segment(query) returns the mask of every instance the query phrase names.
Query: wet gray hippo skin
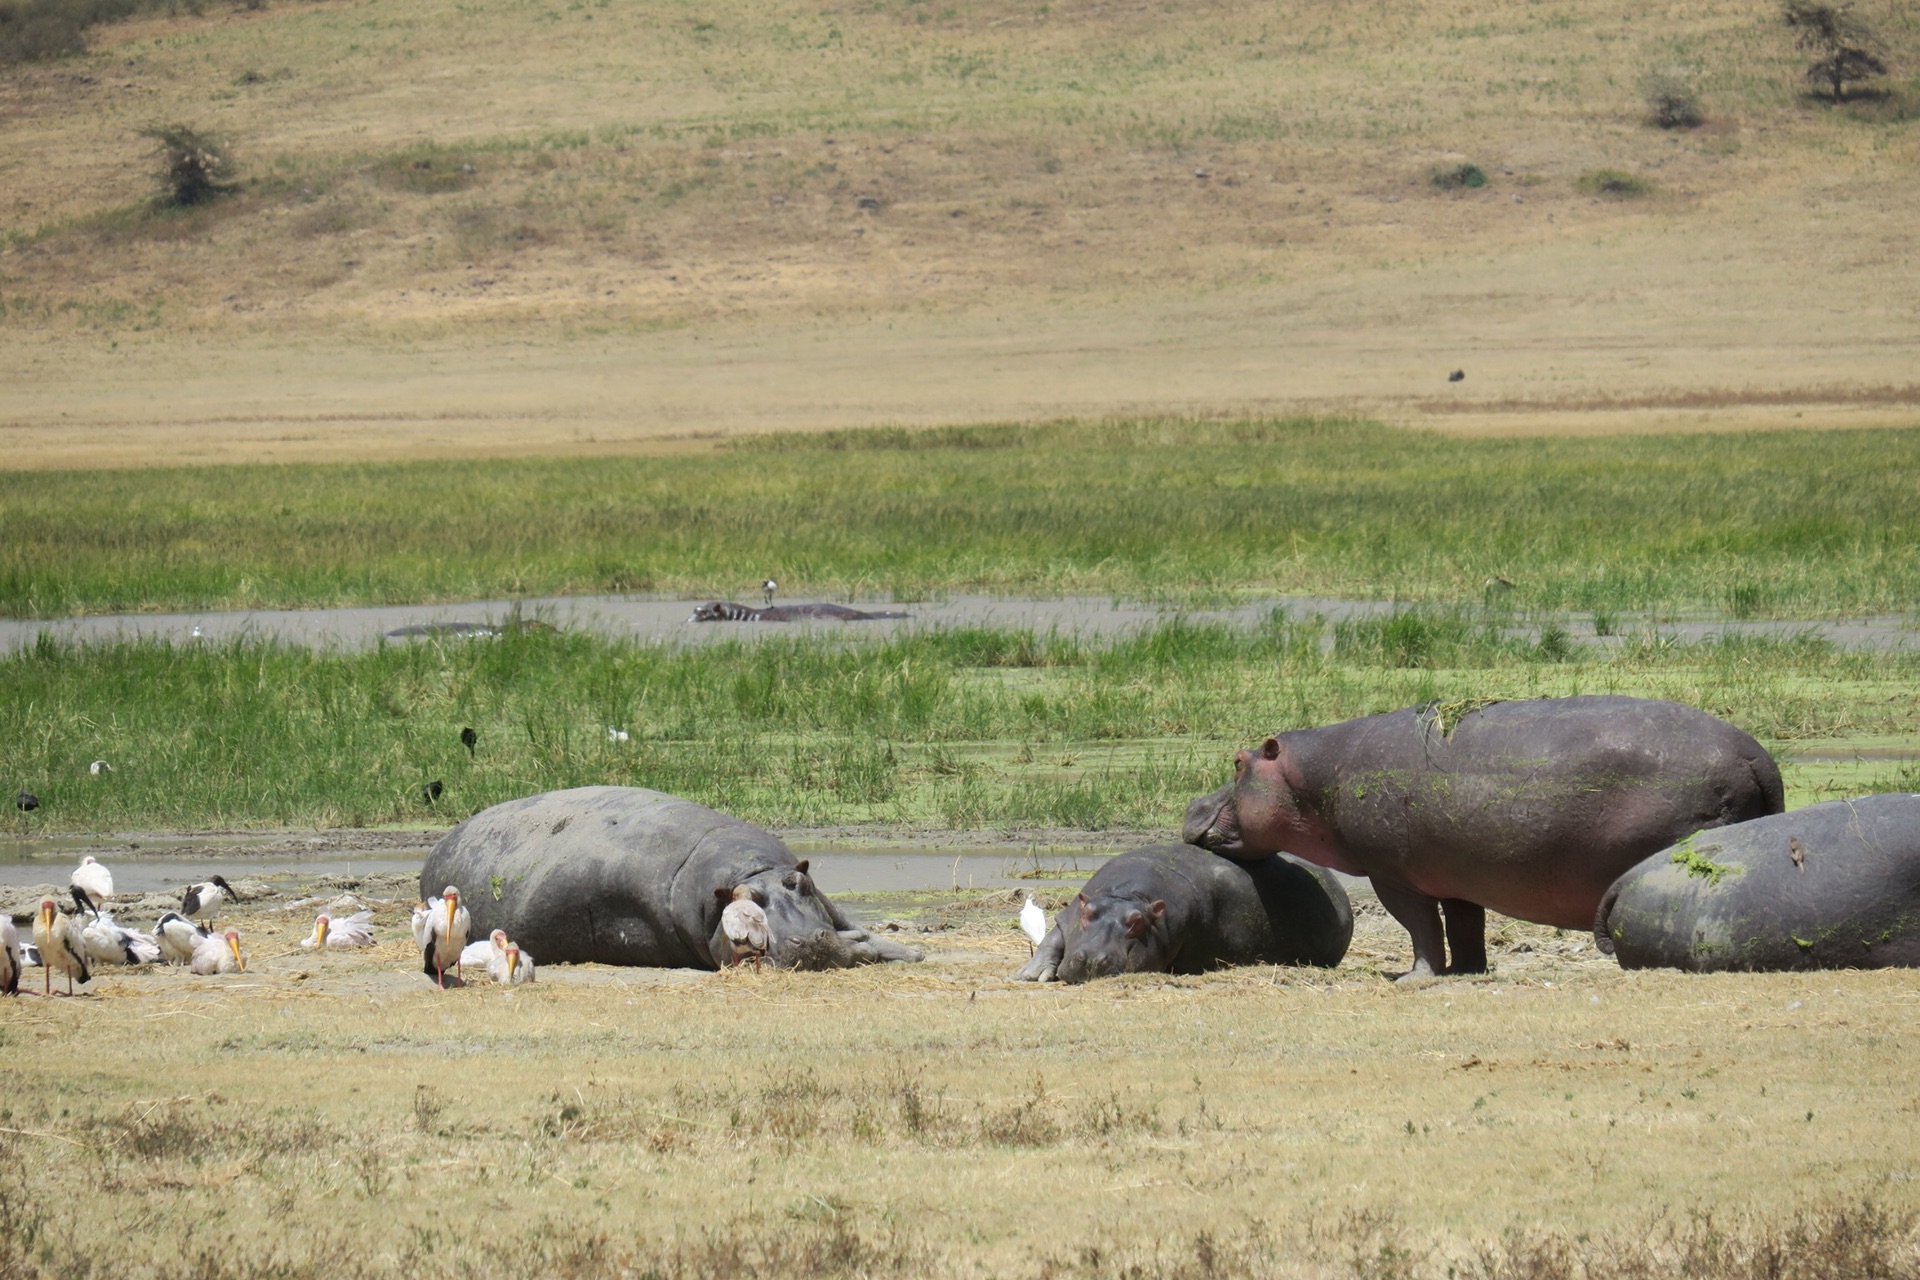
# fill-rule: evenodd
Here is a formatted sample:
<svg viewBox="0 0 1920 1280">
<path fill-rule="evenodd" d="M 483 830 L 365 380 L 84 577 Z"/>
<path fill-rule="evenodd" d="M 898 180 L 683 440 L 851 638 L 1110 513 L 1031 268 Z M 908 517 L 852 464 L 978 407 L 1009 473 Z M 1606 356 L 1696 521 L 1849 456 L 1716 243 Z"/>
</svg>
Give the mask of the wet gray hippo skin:
<svg viewBox="0 0 1920 1280">
<path fill-rule="evenodd" d="M 713 602 L 697 607 L 689 622 L 743 621 L 756 622 L 783 622 L 801 620 L 827 620 L 850 621 L 906 619 L 909 614 L 895 611 L 865 611 L 834 604 L 807 604 L 772 606 L 749 606 L 731 602 Z"/>
<path fill-rule="evenodd" d="M 1415 960 L 1409 976 L 1485 971 L 1484 915 L 1487 908 L 1537 923 L 1587 930 L 1610 883 L 1642 859 L 1694 831 L 1779 813 L 1784 806 L 1780 773 L 1768 753 L 1748 734 L 1703 712 L 1676 703 L 1620 697 L 1576 697 L 1526 701 L 1435 704 L 1279 735 L 1235 756 L 1235 780 L 1189 805 L 1183 838 L 1232 859 L 1284 851 L 1351 874 L 1369 876 L 1383 905 L 1411 934 Z"/>
<path fill-rule="evenodd" d="M 717 892 L 748 884 L 766 913 L 772 938 L 768 961 L 786 967 L 822 969 L 878 962 L 920 960 L 922 953 L 859 931 L 814 885 L 803 862 L 769 832 L 686 800 L 645 789 L 602 786 L 542 793 L 489 808 L 453 828 L 431 851 L 422 874 L 422 895 L 438 894 L 448 883 L 459 887 L 477 939 L 498 928 L 544 964 L 575 962 L 716 969 L 732 952 L 719 923 L 724 904 Z"/>
<path fill-rule="evenodd" d="M 1330 967 L 1339 964 L 1351 940 L 1353 919 L 1347 895 L 1335 877 L 1320 868 L 1281 855 L 1235 863 L 1182 843 L 1140 848 L 1108 860 L 1060 915 L 1015 980 L 1079 982 L 1126 972 L 1200 973 L 1223 966 L 1247 964 L 1311 964 Z"/>
<path fill-rule="evenodd" d="M 1920 966 L 1920 795 L 1899 793 L 1828 802 L 1701 833 L 1655 853 L 1620 877 L 1608 891 L 1595 918 L 1596 943 L 1627 968 L 1666 967 L 1700 972 Z"/>
</svg>

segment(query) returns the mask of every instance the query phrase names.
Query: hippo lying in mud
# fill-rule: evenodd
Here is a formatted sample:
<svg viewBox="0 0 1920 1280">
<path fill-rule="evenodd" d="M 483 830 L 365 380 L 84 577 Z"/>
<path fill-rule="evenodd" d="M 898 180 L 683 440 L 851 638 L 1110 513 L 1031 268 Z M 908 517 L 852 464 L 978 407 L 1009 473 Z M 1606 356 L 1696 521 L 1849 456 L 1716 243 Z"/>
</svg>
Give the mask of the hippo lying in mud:
<svg viewBox="0 0 1920 1280">
<path fill-rule="evenodd" d="M 1345 956 L 1354 922 L 1347 896 L 1334 875 L 1282 854 L 1236 863 L 1179 843 L 1136 849 L 1109 859 L 1058 917 L 1015 980 L 1077 983 L 1104 976 L 1134 972 L 1198 973 L 1225 966 L 1248 964 L 1310 964 L 1332 968 Z"/>
<path fill-rule="evenodd" d="M 755 622 L 784 622 L 800 620 L 825 620 L 852 621 L 906 619 L 909 614 L 892 611 L 864 611 L 837 604 L 807 604 L 754 607 L 731 602 L 712 602 L 698 607 L 688 620 L 692 622 L 740 621 Z"/>
<path fill-rule="evenodd" d="M 1611 882 L 1648 855 L 1694 831 L 1776 814 L 1784 808 L 1781 775 L 1768 753 L 1748 734 L 1699 710 L 1664 701 L 1592 696 L 1541 700 L 1438 703 L 1280 735 L 1235 756 L 1235 780 L 1188 806 L 1184 839 L 1232 859 L 1255 858 L 1283 850 L 1323 866 L 1370 878 L 1382 904 L 1411 934 L 1415 960 L 1409 976 L 1485 971 L 1484 909 L 1543 924 L 1586 930 Z"/>
<path fill-rule="evenodd" d="M 1900 793 L 1829 802 L 1696 834 L 1654 854 L 1621 876 L 1605 894 L 1593 927 L 1599 949 L 1616 955 L 1623 968 L 1670 967 L 1696 972 L 1920 967 L 1920 795 Z"/>
<path fill-rule="evenodd" d="M 460 886 L 475 937 L 499 929 L 543 963 L 594 962 L 629 966 L 718 968 L 734 955 L 720 924 L 731 890 L 745 884 L 765 912 L 771 936 L 766 962 L 790 968 L 821 969 L 922 958 L 921 952 L 875 937 L 854 926 L 814 885 L 806 868 L 779 839 L 759 828 L 683 799 L 645 789 L 600 786 L 550 792 L 504 803 L 472 816 L 443 837 L 428 856 L 421 880 L 423 897 L 449 884 Z"/>
</svg>

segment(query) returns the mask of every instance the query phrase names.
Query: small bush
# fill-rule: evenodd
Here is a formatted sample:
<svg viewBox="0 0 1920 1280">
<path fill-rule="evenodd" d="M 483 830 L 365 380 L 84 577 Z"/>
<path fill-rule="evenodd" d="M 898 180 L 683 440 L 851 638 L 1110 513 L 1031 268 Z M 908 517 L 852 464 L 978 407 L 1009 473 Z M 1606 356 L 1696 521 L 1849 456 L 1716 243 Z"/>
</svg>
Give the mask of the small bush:
<svg viewBox="0 0 1920 1280">
<path fill-rule="evenodd" d="M 161 162 L 161 204 L 182 207 L 197 205 L 231 192 L 233 165 L 224 143 L 183 124 L 150 127 L 141 134 L 156 141 Z"/>
<path fill-rule="evenodd" d="M 1456 165 L 1445 166 L 1435 170 L 1430 179 L 1432 185 L 1443 190 L 1476 189 L 1485 187 L 1489 181 L 1486 174 L 1479 166 L 1464 162 Z"/>
<path fill-rule="evenodd" d="M 1653 185 L 1647 180 L 1620 170 L 1602 169 L 1588 172 L 1578 180 L 1577 187 L 1582 193 L 1620 199 L 1630 199 L 1643 197 L 1652 193 Z"/>
<path fill-rule="evenodd" d="M 1643 88 L 1643 97 L 1648 109 L 1648 122 L 1662 129 L 1694 128 L 1703 123 L 1704 115 L 1693 87 L 1676 72 L 1657 72 L 1648 77 Z"/>
</svg>

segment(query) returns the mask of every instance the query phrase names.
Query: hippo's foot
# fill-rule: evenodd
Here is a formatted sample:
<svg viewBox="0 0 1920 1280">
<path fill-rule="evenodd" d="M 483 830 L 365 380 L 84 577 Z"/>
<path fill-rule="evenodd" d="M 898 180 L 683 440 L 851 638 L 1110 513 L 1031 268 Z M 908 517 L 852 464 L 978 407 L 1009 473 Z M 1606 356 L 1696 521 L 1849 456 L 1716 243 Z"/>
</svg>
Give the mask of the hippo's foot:
<svg viewBox="0 0 1920 1280">
<path fill-rule="evenodd" d="M 1054 981 L 1056 976 L 1057 960 L 1049 958 L 1044 951 L 1037 951 L 1013 976 L 1013 981 L 1026 981 L 1044 983 Z"/>
<path fill-rule="evenodd" d="M 1423 959 L 1417 959 L 1412 967 L 1408 972 L 1394 976 L 1393 980 L 1399 984 L 1408 984 L 1435 979 L 1438 975 L 1428 962 Z"/>
</svg>

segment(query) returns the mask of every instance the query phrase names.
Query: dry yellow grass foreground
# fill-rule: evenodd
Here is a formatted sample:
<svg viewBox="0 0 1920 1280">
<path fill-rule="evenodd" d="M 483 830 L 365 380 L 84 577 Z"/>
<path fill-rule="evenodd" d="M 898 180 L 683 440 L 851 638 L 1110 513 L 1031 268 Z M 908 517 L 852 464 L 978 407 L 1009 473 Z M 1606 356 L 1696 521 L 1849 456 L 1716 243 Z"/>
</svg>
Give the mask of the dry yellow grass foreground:
<svg viewBox="0 0 1920 1280">
<path fill-rule="evenodd" d="M 661 0 L 651 3 L 424 0 L 400 12 L 367 0 L 331 0 L 147 21 L 105 31 L 87 58 L 0 75 L 0 456 L 9 467 L 653 448 L 662 437 L 880 422 L 924 423 L 1137 412 L 1359 411 L 1470 432 L 1915 422 L 1920 314 L 1911 209 L 1920 203 L 1918 92 L 1896 75 L 1888 97 L 1833 111 L 1801 95 L 1800 65 L 1771 6 L 1723 0 L 1652 12 L 1626 0 L 1380 4 L 940 0 Z M 183 217 L 147 213 L 151 166 L 139 128 L 180 119 L 229 136 L 251 184 L 237 197 Z M 1709 118 L 1700 130 L 1664 132 L 1644 124 L 1640 78 L 1670 68 L 1693 80 Z M 1869 4 L 1905 76 L 1920 26 L 1912 7 Z M 1601 168 L 1633 174 L 1648 194 L 1620 201 L 1582 193 L 1580 177 Z M 1429 175 L 1468 160 L 1490 175 L 1483 190 L 1442 191 Z"/>
<path fill-rule="evenodd" d="M 1572 934 L 1495 921 L 1493 976 L 1400 989 L 1380 975 L 1404 963 L 1404 937 L 1369 900 L 1353 953 L 1338 971 L 1251 969 L 1198 978 L 1134 977 L 1069 989 L 1008 983 L 1027 949 L 1008 928 L 1011 906 L 934 905 L 927 964 L 824 974 L 670 972 L 551 967 L 532 988 L 431 991 L 408 944 L 389 942 L 367 956 L 294 953 L 308 918 L 261 910 L 238 919 L 251 955 L 245 975 L 199 979 L 177 971 L 107 972 L 83 998 L 5 1001 L 0 1020 L 11 1076 L 0 1138 L 13 1226 L 37 1218 L 47 1257 L 136 1258 L 163 1275 L 174 1258 L 211 1276 L 342 1253 L 371 1273 L 427 1274 L 545 1244 L 538 1273 L 600 1273 L 674 1248 L 688 1273 L 1030 1275 L 1123 1256 L 1164 1258 L 1146 1274 L 1194 1265 L 1194 1240 L 1280 1242 L 1274 1274 L 1438 1275 L 1512 1227 L 1637 1240 L 1704 1211 L 1724 1226 L 1784 1227 L 1799 1210 L 1872 1201 L 1897 1211 L 1914 1208 L 1920 1087 L 1911 1068 L 1917 995 L 1908 972 L 1701 977 L 1620 971 Z M 779 1256 L 704 1272 L 717 1235 Z M 383 937 L 406 937 L 402 903 L 379 911 Z"/>
</svg>

